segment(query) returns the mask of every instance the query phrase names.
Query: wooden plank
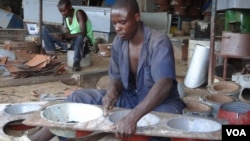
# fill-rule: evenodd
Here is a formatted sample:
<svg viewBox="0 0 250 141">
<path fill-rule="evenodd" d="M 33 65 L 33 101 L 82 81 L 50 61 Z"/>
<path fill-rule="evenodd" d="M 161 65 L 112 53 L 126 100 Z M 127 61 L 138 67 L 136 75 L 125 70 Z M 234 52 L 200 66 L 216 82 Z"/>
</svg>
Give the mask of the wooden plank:
<svg viewBox="0 0 250 141">
<path fill-rule="evenodd" d="M 6 29 L 0 28 L 0 39 L 3 40 L 24 40 L 26 35 L 28 34 L 28 30 L 27 29 L 23 29 L 9 28 Z"/>
<path fill-rule="evenodd" d="M 18 79 L 14 79 L 7 77 L 9 78 L 4 78 L 0 79 L 0 88 L 2 87 L 15 86 L 26 85 L 43 83 L 48 82 L 54 82 L 59 81 L 66 78 L 70 78 L 73 74 L 74 73 L 66 73 L 68 74 L 58 75 L 41 76 L 35 77 L 31 77 Z M 81 75 L 81 87 L 86 87 L 95 88 L 97 81 L 103 76 L 107 74 L 107 70 L 103 70 L 105 71 L 96 72 L 79 74 Z"/>
<path fill-rule="evenodd" d="M 32 51 L 34 53 L 38 53 L 39 49 L 38 50 L 38 45 L 33 41 L 18 41 L 12 40 L 10 41 L 0 41 L 1 45 L 0 48 L 4 48 L 14 50 L 14 51 L 17 50 L 21 50 Z"/>
<path fill-rule="evenodd" d="M 180 114 L 176 114 L 157 112 L 150 112 L 160 118 L 160 122 L 159 123 L 154 125 L 137 128 L 136 135 L 156 136 L 165 137 L 184 138 L 210 140 L 220 140 L 222 139 L 221 134 L 221 130 L 210 132 L 187 132 L 176 129 L 171 128 L 167 126 L 167 121 L 174 118 L 179 118 L 183 117 L 186 118 L 188 117 L 193 118 L 190 116 Z M 67 129 L 75 130 L 96 131 L 102 131 L 108 133 L 113 133 L 115 132 L 114 127 L 113 129 L 114 124 L 108 120 L 108 118 L 102 116 L 94 120 L 88 121 L 89 122 L 72 123 L 68 124 L 62 123 L 50 122 L 44 119 L 40 116 L 40 111 L 38 111 L 26 118 L 23 123 L 26 125 L 34 126 L 38 126 L 53 127 Z M 114 112 L 121 110 L 125 110 L 122 108 L 114 108 L 110 113 L 110 115 Z M 50 102 L 45 105 L 45 107 L 55 104 L 56 103 Z M 103 107 L 99 105 L 94 105 L 98 107 L 103 108 Z"/>
</svg>

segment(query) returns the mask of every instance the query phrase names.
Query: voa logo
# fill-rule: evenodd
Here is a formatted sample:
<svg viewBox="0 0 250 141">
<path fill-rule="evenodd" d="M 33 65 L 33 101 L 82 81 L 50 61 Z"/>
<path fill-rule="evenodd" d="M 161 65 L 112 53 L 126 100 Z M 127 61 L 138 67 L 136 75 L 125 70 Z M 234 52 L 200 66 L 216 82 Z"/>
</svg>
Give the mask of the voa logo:
<svg viewBox="0 0 250 141">
<path fill-rule="evenodd" d="M 246 133 L 244 129 L 226 129 L 226 132 L 228 136 L 246 136 Z"/>
</svg>

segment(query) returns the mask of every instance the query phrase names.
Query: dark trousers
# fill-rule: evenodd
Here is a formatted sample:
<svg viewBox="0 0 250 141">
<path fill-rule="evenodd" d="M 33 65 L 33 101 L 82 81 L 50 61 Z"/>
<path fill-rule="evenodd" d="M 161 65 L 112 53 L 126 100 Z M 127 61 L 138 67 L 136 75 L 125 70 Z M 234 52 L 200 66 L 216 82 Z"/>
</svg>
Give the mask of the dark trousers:
<svg viewBox="0 0 250 141">
<path fill-rule="evenodd" d="M 90 44 L 89 39 L 81 34 L 79 34 L 74 38 L 70 41 L 71 45 L 70 48 L 67 48 L 67 43 L 64 42 L 55 38 L 55 37 L 50 34 L 53 33 L 59 33 L 61 32 L 57 29 L 50 26 L 43 26 L 42 35 L 44 42 L 44 46 L 45 52 L 48 54 L 55 54 L 56 49 L 55 46 L 56 45 L 60 46 L 63 50 L 74 50 L 74 56 L 73 60 L 76 62 L 80 62 L 83 57 L 88 53 L 90 52 L 89 45 L 90 47 Z"/>
</svg>

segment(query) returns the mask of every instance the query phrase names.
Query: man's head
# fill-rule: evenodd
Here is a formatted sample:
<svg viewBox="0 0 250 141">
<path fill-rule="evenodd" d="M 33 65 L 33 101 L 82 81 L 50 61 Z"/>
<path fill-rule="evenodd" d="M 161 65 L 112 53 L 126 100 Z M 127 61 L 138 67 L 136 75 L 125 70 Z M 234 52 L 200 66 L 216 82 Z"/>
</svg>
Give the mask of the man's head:
<svg viewBox="0 0 250 141">
<path fill-rule="evenodd" d="M 57 5 L 59 11 L 64 17 L 68 17 L 70 13 L 71 9 L 72 11 L 72 6 L 70 0 L 60 0 Z"/>
<path fill-rule="evenodd" d="M 116 31 L 119 36 L 125 39 L 129 39 L 133 37 L 138 28 L 140 21 L 140 15 L 139 8 L 138 4 L 136 0 L 118 0 L 112 5 L 111 12 L 111 20 Z"/>
</svg>

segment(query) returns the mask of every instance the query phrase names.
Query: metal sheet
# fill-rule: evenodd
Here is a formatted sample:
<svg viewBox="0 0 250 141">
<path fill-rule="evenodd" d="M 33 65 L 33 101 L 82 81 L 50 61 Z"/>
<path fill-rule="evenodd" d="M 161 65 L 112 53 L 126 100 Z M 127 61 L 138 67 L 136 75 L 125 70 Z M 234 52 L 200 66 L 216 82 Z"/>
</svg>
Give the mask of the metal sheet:
<svg viewBox="0 0 250 141">
<path fill-rule="evenodd" d="M 0 9 L 0 17 L 1 21 L 0 22 L 0 26 L 3 28 L 7 28 L 11 19 L 12 19 L 13 14 L 4 10 Z"/>
<path fill-rule="evenodd" d="M 250 50 L 249 46 L 250 42 L 250 34 L 248 33 L 238 33 L 228 32 L 224 31 L 222 34 L 221 50 L 220 53 L 222 55 L 228 56 L 243 57 L 241 58 L 245 57 L 249 57 L 250 55 Z"/>
<path fill-rule="evenodd" d="M 44 0 L 43 3 L 43 22 L 46 22 L 58 24 L 62 24 L 62 17 L 58 10 L 57 9 L 57 4 L 58 0 L 54 0 L 48 1 L 50 0 Z M 22 5 L 23 3 L 24 21 L 35 22 L 39 22 L 39 0 L 23 0 Z"/>
<path fill-rule="evenodd" d="M 236 8 L 241 9 L 250 9 L 250 1 L 248 0 L 218 0 L 217 3 L 217 10 L 223 10 Z"/>
<path fill-rule="evenodd" d="M 93 31 L 106 32 L 111 33 L 109 32 L 114 32 L 114 29 L 111 23 L 110 18 L 110 12 L 111 8 L 98 7 L 78 6 L 72 6 L 75 8 L 84 10 L 88 16 L 93 26 Z M 57 4 L 58 0 L 43 0 L 43 21 L 44 23 L 53 24 L 61 24 L 63 23 L 62 16 L 59 12 L 57 8 Z M 23 0 L 24 17 L 24 21 L 37 23 L 39 20 L 39 1 L 37 0 Z"/>
<path fill-rule="evenodd" d="M 171 22 L 171 18 L 169 18 L 169 14 L 166 12 L 141 12 L 141 19 L 144 23 L 146 25 L 157 30 L 159 30 L 165 33 L 169 33 L 170 29 L 170 28 L 168 24 L 169 24 L 169 19 Z"/>
<path fill-rule="evenodd" d="M 5 28 L 23 28 L 23 23 L 22 18 L 10 12 L 0 9 L 0 27 Z"/>
</svg>

